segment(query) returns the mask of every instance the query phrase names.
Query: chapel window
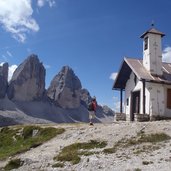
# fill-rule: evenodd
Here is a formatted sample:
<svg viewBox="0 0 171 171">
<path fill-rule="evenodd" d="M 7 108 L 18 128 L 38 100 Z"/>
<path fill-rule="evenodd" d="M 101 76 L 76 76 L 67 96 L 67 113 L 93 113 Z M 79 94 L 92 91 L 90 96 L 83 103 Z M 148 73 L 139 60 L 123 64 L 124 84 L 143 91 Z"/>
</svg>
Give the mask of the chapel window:
<svg viewBox="0 0 171 171">
<path fill-rule="evenodd" d="M 171 89 L 167 89 L 167 108 L 171 109 Z"/>
<path fill-rule="evenodd" d="M 148 49 L 148 37 L 145 37 L 144 42 L 144 50 Z"/>
</svg>

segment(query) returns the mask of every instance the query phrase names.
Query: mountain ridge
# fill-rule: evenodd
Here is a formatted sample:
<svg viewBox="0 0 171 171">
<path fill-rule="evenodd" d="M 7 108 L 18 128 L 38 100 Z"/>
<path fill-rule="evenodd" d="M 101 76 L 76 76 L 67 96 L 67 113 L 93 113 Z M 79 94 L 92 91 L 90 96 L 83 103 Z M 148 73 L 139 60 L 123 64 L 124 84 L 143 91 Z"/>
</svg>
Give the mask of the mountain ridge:
<svg viewBox="0 0 171 171">
<path fill-rule="evenodd" d="M 46 70 L 42 63 L 39 59 L 37 55 L 32 54 L 25 59 L 16 69 L 13 74 L 12 78 L 8 84 L 7 82 L 7 68 L 8 64 L 4 64 L 6 69 L 1 68 L 4 72 L 0 72 L 0 78 L 3 78 L 3 82 L 0 82 L 0 86 L 4 86 L 3 95 L 4 96 L 0 96 L 0 116 L 3 118 L 4 122 L 0 121 L 0 126 L 4 125 L 34 123 L 53 123 L 51 122 L 60 123 L 85 122 L 89 122 L 87 107 L 88 103 L 92 98 L 88 90 L 82 87 L 81 83 L 79 79 L 75 74 L 73 70 L 68 66 L 63 66 L 60 72 L 55 75 L 47 89 L 45 87 L 45 80 Z M 95 122 L 111 122 L 111 117 L 113 119 L 114 113 L 111 109 L 107 107 L 104 108 L 98 104 Z"/>
</svg>

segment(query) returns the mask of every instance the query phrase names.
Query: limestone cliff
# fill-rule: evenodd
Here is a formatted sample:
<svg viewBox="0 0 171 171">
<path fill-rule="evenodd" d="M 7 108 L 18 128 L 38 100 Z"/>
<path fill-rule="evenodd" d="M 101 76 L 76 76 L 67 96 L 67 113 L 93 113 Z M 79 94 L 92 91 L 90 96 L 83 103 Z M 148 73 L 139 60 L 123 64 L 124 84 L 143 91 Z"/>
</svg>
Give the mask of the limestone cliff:
<svg viewBox="0 0 171 171">
<path fill-rule="evenodd" d="M 4 125 L 36 123 L 60 123 L 83 122 L 89 122 L 89 112 L 87 109 L 88 104 L 91 100 L 91 96 L 88 90 L 82 88 L 81 82 L 72 69 L 68 66 L 64 66 L 59 73 L 58 72 L 51 82 L 49 87 L 46 91 L 45 86 L 45 68 L 36 55 L 31 55 L 18 66 L 14 73 L 10 82 L 7 82 L 8 72 L 8 64 L 4 64 L 4 65 L 0 67 L 0 118 L 2 118 L 3 122 L 0 122 L 0 126 Z M 93 122 L 105 122 L 112 121 L 114 113 L 111 109 L 98 105 L 97 109 L 96 118 Z"/>
<path fill-rule="evenodd" d="M 71 68 L 67 66 L 64 66 L 61 70 L 53 79 L 47 91 L 47 96 L 53 100 L 54 100 L 55 103 L 60 105 L 63 108 L 78 108 L 80 105 L 80 91 L 82 86 L 80 81 Z"/>
<path fill-rule="evenodd" d="M 4 63 L 1 67 L 0 65 L 0 98 L 4 98 L 5 97 L 8 85 L 8 63 Z"/>
<path fill-rule="evenodd" d="M 30 101 L 37 100 L 42 98 L 45 92 L 45 69 L 42 63 L 41 63 L 36 55 L 31 55 L 22 63 L 21 63 L 15 71 L 9 84 L 8 92 L 7 92 L 9 99 L 19 101 Z"/>
</svg>

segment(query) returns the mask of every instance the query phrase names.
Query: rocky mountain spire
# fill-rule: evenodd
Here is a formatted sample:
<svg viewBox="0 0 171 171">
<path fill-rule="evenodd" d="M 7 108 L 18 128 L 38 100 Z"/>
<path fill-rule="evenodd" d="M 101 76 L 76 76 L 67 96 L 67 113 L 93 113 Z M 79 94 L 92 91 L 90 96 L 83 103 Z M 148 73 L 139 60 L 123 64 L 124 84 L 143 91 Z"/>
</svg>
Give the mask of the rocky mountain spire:
<svg viewBox="0 0 171 171">
<path fill-rule="evenodd" d="M 75 74 L 73 70 L 69 67 L 68 66 L 64 66 L 61 70 L 53 79 L 47 91 L 47 96 L 54 101 L 55 101 L 55 103 L 59 105 L 63 108 L 76 108 L 80 106 L 80 91 L 82 87 L 79 79 Z"/>
<path fill-rule="evenodd" d="M 0 65 L 0 98 L 4 98 L 6 94 L 8 83 L 8 63 L 4 63 L 1 67 Z"/>
<path fill-rule="evenodd" d="M 40 99 L 44 96 L 45 88 L 45 69 L 43 65 L 39 60 L 37 56 L 33 54 L 34 55 L 30 55 L 23 63 L 21 63 L 15 71 L 9 84 L 8 93 L 7 91 L 9 99 L 20 101 L 30 101 Z"/>
</svg>

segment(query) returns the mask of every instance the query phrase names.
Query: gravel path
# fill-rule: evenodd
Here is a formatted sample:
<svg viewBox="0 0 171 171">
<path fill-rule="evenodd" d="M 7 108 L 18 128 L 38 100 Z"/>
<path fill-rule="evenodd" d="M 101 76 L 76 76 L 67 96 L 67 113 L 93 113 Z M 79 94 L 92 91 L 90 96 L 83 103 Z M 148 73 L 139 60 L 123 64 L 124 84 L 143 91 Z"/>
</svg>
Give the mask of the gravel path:
<svg viewBox="0 0 171 171">
<path fill-rule="evenodd" d="M 105 140 L 109 144 L 104 148 L 112 147 L 114 143 L 124 138 L 130 139 L 132 136 L 136 136 L 139 131 L 143 129 L 147 133 L 156 133 L 163 132 L 171 136 L 171 121 L 158 121 L 154 122 L 142 122 L 144 123 L 136 122 L 115 122 L 111 124 L 95 124 L 94 126 L 90 126 L 87 124 L 67 124 L 49 125 L 47 126 L 62 127 L 66 129 L 65 133 L 61 134 L 42 145 L 38 147 L 19 155 L 18 155 L 13 158 L 19 158 L 24 161 L 24 165 L 16 171 L 29 171 L 33 170 L 38 171 L 93 171 L 97 170 L 108 171 L 145 171 L 171 171 L 171 140 L 169 141 L 160 143 L 159 148 L 155 150 L 151 150 L 150 152 L 143 152 L 139 154 L 134 154 L 135 146 L 118 150 L 116 153 L 110 154 L 104 154 L 101 149 L 97 149 L 101 153 L 88 156 L 82 156 L 79 164 L 73 165 L 66 162 L 64 168 L 53 168 L 52 165 L 56 163 L 53 159 L 61 150 L 64 147 L 73 143 L 78 142 L 87 142 L 90 140 Z M 10 159 L 6 161 L 0 161 L 0 167 L 3 167 Z"/>
</svg>

